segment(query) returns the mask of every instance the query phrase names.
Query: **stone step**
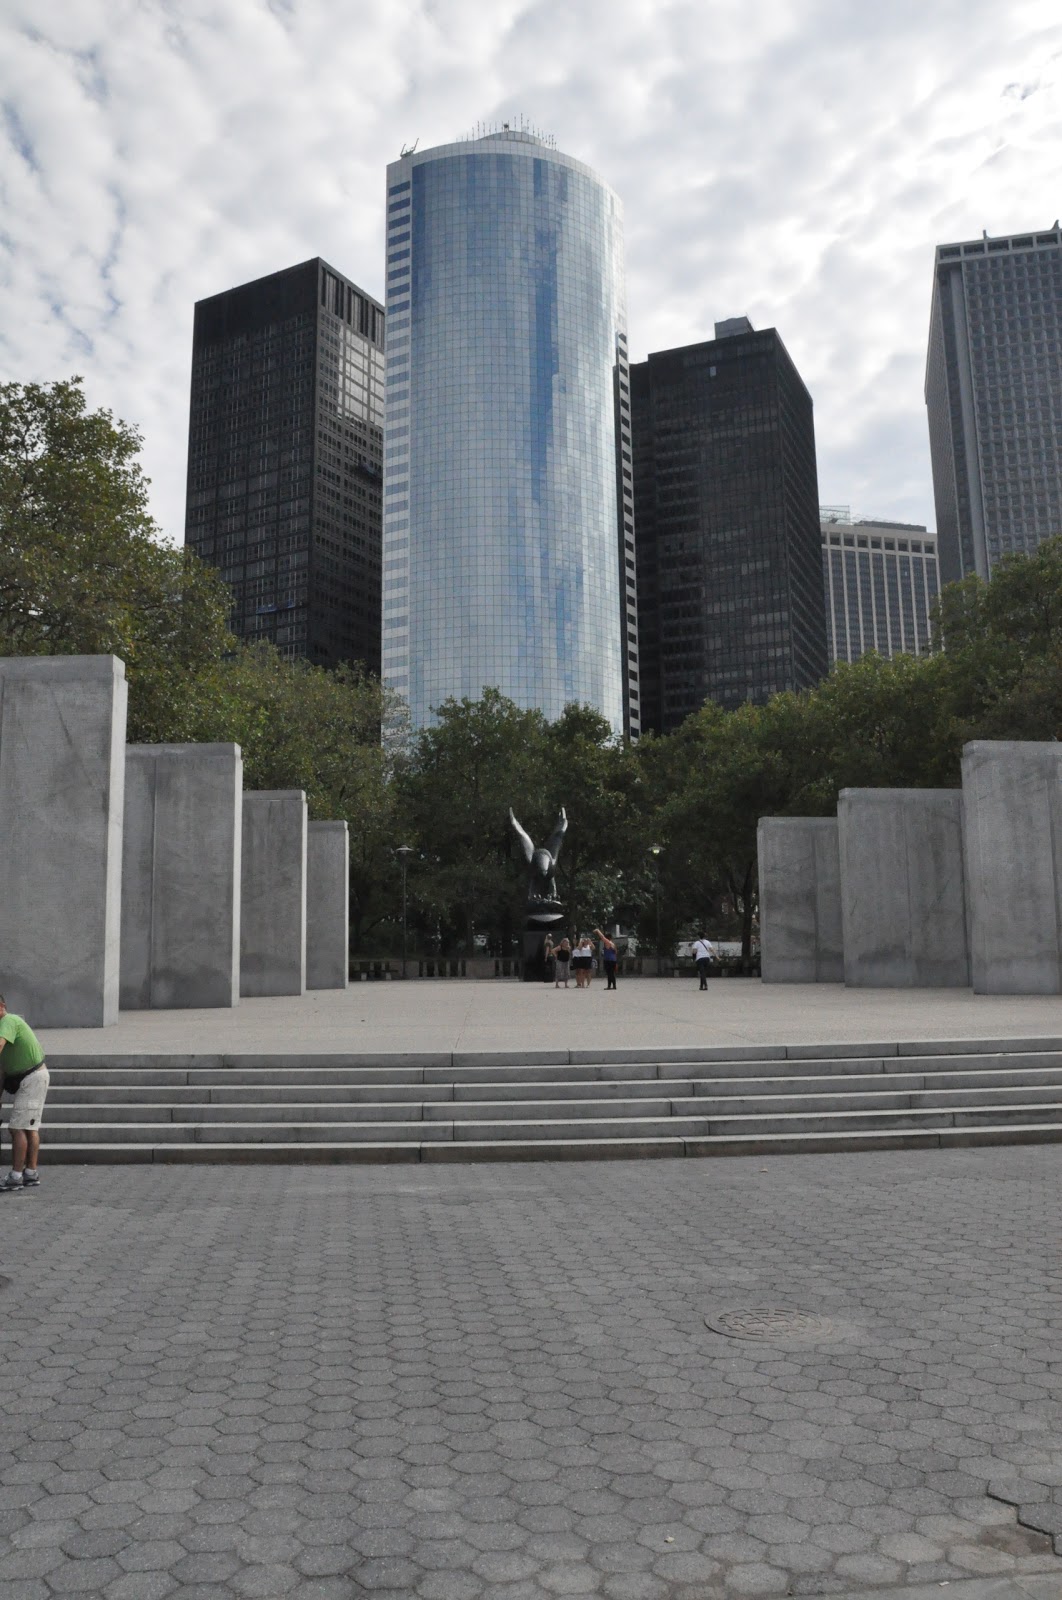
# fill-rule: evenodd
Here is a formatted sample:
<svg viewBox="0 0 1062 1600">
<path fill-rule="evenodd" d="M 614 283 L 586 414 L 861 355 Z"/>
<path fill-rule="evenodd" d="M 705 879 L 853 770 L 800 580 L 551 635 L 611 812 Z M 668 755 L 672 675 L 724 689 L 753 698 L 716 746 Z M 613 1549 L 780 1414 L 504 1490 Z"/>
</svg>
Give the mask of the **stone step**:
<svg viewBox="0 0 1062 1600">
<path fill-rule="evenodd" d="M 228 1071 L 275 1069 L 285 1074 L 308 1069 L 475 1069 L 520 1066 L 579 1068 L 587 1066 L 662 1065 L 670 1069 L 661 1075 L 687 1077 L 686 1065 L 732 1066 L 735 1070 L 761 1066 L 778 1071 L 809 1062 L 838 1063 L 841 1070 L 859 1070 L 859 1063 L 874 1062 L 862 1070 L 881 1070 L 883 1061 L 902 1071 L 906 1062 L 933 1062 L 941 1069 L 946 1060 L 1036 1057 L 1046 1064 L 1051 1057 L 1062 1064 L 1062 1037 L 1033 1037 L 1004 1039 L 787 1045 L 668 1047 L 652 1051 L 641 1049 L 580 1049 L 449 1052 L 359 1052 L 355 1051 L 220 1053 L 99 1052 L 81 1053 L 58 1050 L 50 1053 L 51 1064 L 68 1070 L 93 1069 L 108 1063 L 112 1069 L 168 1069 L 182 1071 L 215 1068 Z"/>
<path fill-rule="evenodd" d="M 395 1057 L 391 1064 L 350 1062 L 341 1057 L 299 1058 L 267 1065 L 269 1058 L 217 1057 L 155 1058 L 98 1058 L 52 1056 L 50 1063 L 57 1088 L 219 1088 L 255 1092 L 267 1087 L 299 1092 L 329 1085 L 353 1090 L 380 1085 L 409 1086 L 509 1086 L 515 1095 L 526 1084 L 697 1082 L 805 1084 L 816 1078 L 829 1082 L 841 1075 L 860 1086 L 883 1074 L 909 1087 L 911 1078 L 932 1075 L 938 1081 L 998 1073 L 1033 1072 L 1062 1074 L 1062 1052 L 1023 1052 L 966 1054 L 953 1056 L 807 1057 L 784 1062 L 770 1058 L 687 1061 L 678 1072 L 673 1062 L 648 1060 L 566 1065 L 512 1062 L 475 1066 L 420 1065 Z"/>
<path fill-rule="evenodd" d="M 718 1157 L 898 1150 L 1062 1141 L 1062 1122 L 1028 1125 L 1012 1122 L 968 1128 L 882 1130 L 860 1133 L 847 1130 L 816 1134 L 783 1133 L 742 1136 L 532 1140 L 468 1141 L 312 1143 L 83 1143 L 75 1137 L 48 1143 L 47 1160 L 54 1164 L 124 1164 L 150 1162 L 204 1164 L 265 1163 L 375 1164 L 379 1163 L 623 1159 L 666 1157 Z"/>
<path fill-rule="evenodd" d="M 539 1106 L 522 1107 L 505 1120 L 490 1116 L 461 1120 L 408 1117 L 404 1120 L 335 1119 L 296 1121 L 282 1114 L 229 1121 L 211 1117 L 198 1121 L 70 1121 L 54 1120 L 48 1124 L 47 1142 L 118 1143 L 223 1142 L 387 1142 L 451 1140 L 559 1140 L 575 1138 L 693 1137 L 850 1131 L 943 1129 L 1019 1122 L 1028 1125 L 1062 1121 L 1062 1100 L 1050 1104 L 889 1110 L 824 1110 L 747 1115 L 687 1115 L 686 1106 L 673 1114 L 600 1116 L 599 1108 L 588 1107 L 583 1117 L 571 1118 L 568 1105 L 556 1109 L 565 1114 L 543 1117 Z"/>
<path fill-rule="evenodd" d="M 816 1072 L 782 1076 L 672 1077 L 589 1079 L 583 1076 L 545 1079 L 515 1077 L 466 1083 L 397 1081 L 376 1072 L 353 1080 L 308 1070 L 301 1074 L 275 1075 L 270 1071 L 253 1078 L 221 1072 L 205 1075 L 209 1081 L 174 1084 L 169 1079 L 129 1082 L 128 1077 L 144 1078 L 146 1074 L 68 1073 L 55 1067 L 50 1095 L 53 1104 L 79 1103 L 253 1104 L 282 1097 L 291 1102 L 427 1101 L 538 1098 L 610 1098 L 740 1094 L 903 1093 L 924 1090 L 959 1090 L 1033 1085 L 1062 1086 L 1062 1067 L 1014 1067 L 940 1072 L 821 1074 Z"/>
<path fill-rule="evenodd" d="M 649 1080 L 639 1083 L 556 1083 L 525 1085 L 303 1085 L 285 1088 L 281 1100 L 277 1086 L 218 1088 L 192 1086 L 157 1088 L 53 1085 L 48 1101 L 53 1111 L 62 1107 L 70 1120 L 99 1121 L 114 1112 L 114 1120 L 202 1120 L 204 1113 L 238 1121 L 251 1107 L 296 1117 L 332 1113 L 370 1116 L 445 1115 L 449 1112 L 421 1108 L 462 1106 L 464 1116 L 483 1116 L 482 1106 L 496 1105 L 499 1115 L 511 1115 L 502 1107 L 534 1104 L 540 1106 L 573 1107 L 570 1115 L 586 1115 L 581 1106 L 614 1108 L 624 1103 L 633 1114 L 665 1101 L 671 1105 L 695 1098 L 697 1115 L 719 1110 L 772 1110 L 832 1104 L 837 1109 L 856 1108 L 861 1101 L 869 1109 L 915 1105 L 949 1107 L 961 1100 L 971 1104 L 1049 1101 L 1062 1093 L 1062 1071 L 1042 1072 L 922 1075 L 881 1077 L 693 1081 Z"/>
<path fill-rule="evenodd" d="M 253 1103 L 112 1102 L 104 1096 L 91 1102 L 58 1100 L 52 1111 L 51 1123 L 60 1109 L 64 1124 L 117 1124 L 270 1122 L 283 1123 L 444 1120 L 583 1119 L 588 1117 L 631 1118 L 677 1116 L 716 1116 L 796 1114 L 810 1116 L 825 1112 L 899 1112 L 912 1109 L 952 1111 L 1062 1104 L 1062 1086 L 1024 1086 L 971 1090 L 849 1093 L 839 1087 L 836 1092 L 775 1095 L 690 1095 L 688 1085 L 660 1085 L 686 1089 L 687 1093 L 651 1098 L 452 1099 L 440 1097 L 394 1101 L 391 1089 L 383 1089 L 379 1100 L 333 1101 L 257 1100 Z M 0 1118 L 6 1117 L 8 1101 Z"/>
<path fill-rule="evenodd" d="M 589 1159 L 598 1156 L 760 1154 L 776 1151 L 913 1148 L 951 1143 L 1053 1140 L 1062 1137 L 1062 1048 L 1059 1040 L 898 1045 L 684 1048 L 653 1053 L 565 1051 L 276 1056 L 52 1056 L 53 1084 L 45 1133 L 48 1160 L 350 1160 Z"/>
</svg>

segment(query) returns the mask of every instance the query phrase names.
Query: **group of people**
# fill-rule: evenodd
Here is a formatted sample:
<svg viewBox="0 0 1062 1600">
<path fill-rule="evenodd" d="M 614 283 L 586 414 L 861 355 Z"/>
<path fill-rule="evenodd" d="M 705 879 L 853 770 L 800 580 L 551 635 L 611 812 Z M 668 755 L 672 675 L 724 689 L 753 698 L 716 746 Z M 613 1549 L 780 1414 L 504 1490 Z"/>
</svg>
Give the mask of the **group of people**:
<svg viewBox="0 0 1062 1600">
<path fill-rule="evenodd" d="M 555 945 L 550 936 L 546 936 L 543 951 L 547 982 L 552 972 L 554 987 L 569 988 L 569 977 L 574 975 L 576 988 L 590 988 L 597 958 L 593 938 L 598 941 L 601 965 L 607 979 L 606 990 L 616 990 L 619 955 L 616 945 L 602 930 L 595 928 L 592 936 L 582 934 L 573 945 L 566 935 Z M 701 991 L 707 990 L 708 968 L 719 959 L 715 946 L 702 934 L 692 946 Z"/>
<path fill-rule="evenodd" d="M 607 990 L 615 990 L 619 956 L 617 946 L 602 930 L 595 928 L 592 937 L 588 934 L 581 935 L 574 946 L 566 935 L 555 946 L 550 936 L 546 936 L 543 952 L 548 976 L 552 966 L 555 987 L 569 988 L 569 976 L 574 976 L 577 989 L 590 989 L 597 957 L 593 939 L 597 939 L 602 969 L 605 973 Z"/>
</svg>

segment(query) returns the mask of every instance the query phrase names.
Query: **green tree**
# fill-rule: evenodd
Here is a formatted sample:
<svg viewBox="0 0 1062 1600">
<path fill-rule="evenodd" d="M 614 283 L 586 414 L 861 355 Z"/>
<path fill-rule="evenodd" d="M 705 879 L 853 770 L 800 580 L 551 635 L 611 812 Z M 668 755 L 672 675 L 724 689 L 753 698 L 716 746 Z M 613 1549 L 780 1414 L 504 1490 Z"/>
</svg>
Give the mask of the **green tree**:
<svg viewBox="0 0 1062 1600">
<path fill-rule="evenodd" d="M 642 829 L 638 807 L 640 774 L 631 746 L 614 735 L 609 721 L 588 705 L 571 704 L 545 729 L 542 810 L 527 824 L 534 837 L 547 837 L 561 805 L 570 820 L 559 864 L 558 889 L 570 928 L 581 931 L 621 918 L 625 920 L 645 896 L 639 855 Z"/>
<path fill-rule="evenodd" d="M 390 893 L 395 800 L 386 753 L 380 743 L 380 729 L 389 701 L 377 680 L 353 664 L 327 670 L 300 660 L 285 660 L 268 644 L 240 649 L 185 678 L 186 697 L 180 738 L 195 741 L 234 741 L 242 747 L 246 789 L 300 788 L 305 791 L 312 820 L 347 820 L 350 834 L 350 906 L 352 946 L 358 950 L 391 914 L 393 899 Z"/>
<path fill-rule="evenodd" d="M 477 927 L 509 941 L 516 930 L 524 877 L 518 869 L 508 814 L 511 805 L 528 830 L 542 808 L 545 717 L 537 710 L 523 711 L 496 689 L 487 689 L 479 700 L 449 700 L 437 709 L 437 723 L 419 731 L 396 774 L 397 808 L 407 827 L 405 841 L 418 851 L 409 868 L 410 901 L 426 935 L 438 929 L 446 947 L 459 944 L 470 952 Z"/>
<path fill-rule="evenodd" d="M 805 743 L 802 697 L 790 696 L 774 709 L 768 725 L 766 708 L 749 704 L 729 713 L 709 702 L 669 736 L 647 742 L 638 754 L 645 765 L 651 815 L 662 851 L 658 862 L 662 886 L 660 943 L 667 949 L 681 928 L 698 923 L 703 930 L 726 897 L 740 918 L 745 956 L 750 955 L 756 880 L 756 831 L 759 817 L 789 809 Z"/>
<path fill-rule="evenodd" d="M 948 707 L 953 726 L 953 740 L 957 753 L 965 740 L 975 738 L 1053 739 L 1062 737 L 1062 537 L 1045 541 L 1031 555 L 1011 554 L 997 564 L 990 583 L 973 576 L 943 589 L 937 609 L 937 628 L 947 664 Z"/>
<path fill-rule="evenodd" d="M 227 624 L 230 596 L 219 578 L 190 552 L 161 543 L 158 530 L 147 510 L 147 481 L 136 458 L 142 444 L 139 433 L 104 410 L 88 412 L 80 379 L 46 385 L 0 385 L 0 654 L 117 654 L 125 661 L 130 685 L 130 738 L 143 739 L 164 727 L 167 737 L 179 737 L 187 675 L 216 660 L 231 644 Z"/>
<path fill-rule="evenodd" d="M 957 744 L 945 690 L 947 666 L 941 657 L 883 659 L 869 654 L 853 665 L 840 665 L 815 690 L 777 695 L 763 706 L 747 704 L 729 713 L 709 703 L 666 738 L 644 742 L 640 753 L 659 841 L 665 947 L 683 925 L 709 922 L 723 900 L 739 918 L 744 955 L 750 954 L 757 889 L 757 827 L 762 816 L 832 815 L 843 786 L 922 786 L 957 782 Z"/>
</svg>

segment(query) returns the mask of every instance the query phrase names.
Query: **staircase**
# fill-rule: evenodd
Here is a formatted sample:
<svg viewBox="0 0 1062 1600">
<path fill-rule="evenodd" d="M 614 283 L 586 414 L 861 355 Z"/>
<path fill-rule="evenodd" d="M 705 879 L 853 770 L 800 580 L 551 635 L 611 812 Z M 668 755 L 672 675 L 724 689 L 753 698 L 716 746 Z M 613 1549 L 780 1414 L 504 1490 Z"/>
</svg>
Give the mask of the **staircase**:
<svg viewBox="0 0 1062 1600">
<path fill-rule="evenodd" d="M 649 1053 L 572 1051 L 420 1056 L 50 1056 L 52 1080 L 43 1131 L 48 1163 L 370 1162 L 625 1158 L 846 1151 L 1062 1140 L 1062 1039 L 851 1046 L 724 1048 Z"/>
</svg>

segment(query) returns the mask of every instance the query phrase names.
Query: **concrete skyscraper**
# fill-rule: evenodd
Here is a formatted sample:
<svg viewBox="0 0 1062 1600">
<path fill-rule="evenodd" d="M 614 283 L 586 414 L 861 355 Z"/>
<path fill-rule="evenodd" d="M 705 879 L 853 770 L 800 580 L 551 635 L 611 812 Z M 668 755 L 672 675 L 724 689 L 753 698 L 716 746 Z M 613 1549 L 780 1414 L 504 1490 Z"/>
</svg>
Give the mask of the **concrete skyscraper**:
<svg viewBox="0 0 1062 1600">
<path fill-rule="evenodd" d="M 942 583 L 976 573 L 987 579 L 1000 556 L 1035 549 L 1042 539 L 1062 532 L 1062 236 L 1057 222 L 1045 231 L 941 245 L 936 251 L 925 395 L 927 404 Z"/>
<path fill-rule="evenodd" d="M 232 627 L 238 638 L 273 642 L 282 654 L 327 666 L 353 660 L 379 672 L 380 573 L 384 312 L 379 304 L 319 258 L 197 302 L 194 325 L 185 542 L 228 581 L 233 593 Z"/>
<path fill-rule="evenodd" d="M 932 649 L 931 610 L 939 595 L 939 572 L 936 537 L 923 526 L 861 519 L 853 524 L 849 507 L 820 507 L 829 660 L 854 662 L 870 650 L 888 658 L 900 653 L 922 655 Z"/>
<path fill-rule="evenodd" d="M 408 701 L 413 728 L 423 726 L 446 697 L 479 696 L 488 685 L 552 718 L 570 701 L 590 703 L 619 731 L 638 732 L 637 633 L 622 217 L 618 198 L 590 169 L 529 132 L 506 127 L 481 137 L 401 156 L 387 171 L 387 387 L 384 482 L 383 678 Z"/>
<path fill-rule="evenodd" d="M 654 354 L 631 368 L 643 728 L 668 733 L 709 698 L 726 708 L 815 685 L 828 671 L 812 400 L 775 329 L 755 330 L 741 317 L 716 324 L 715 340 Z"/>
</svg>

